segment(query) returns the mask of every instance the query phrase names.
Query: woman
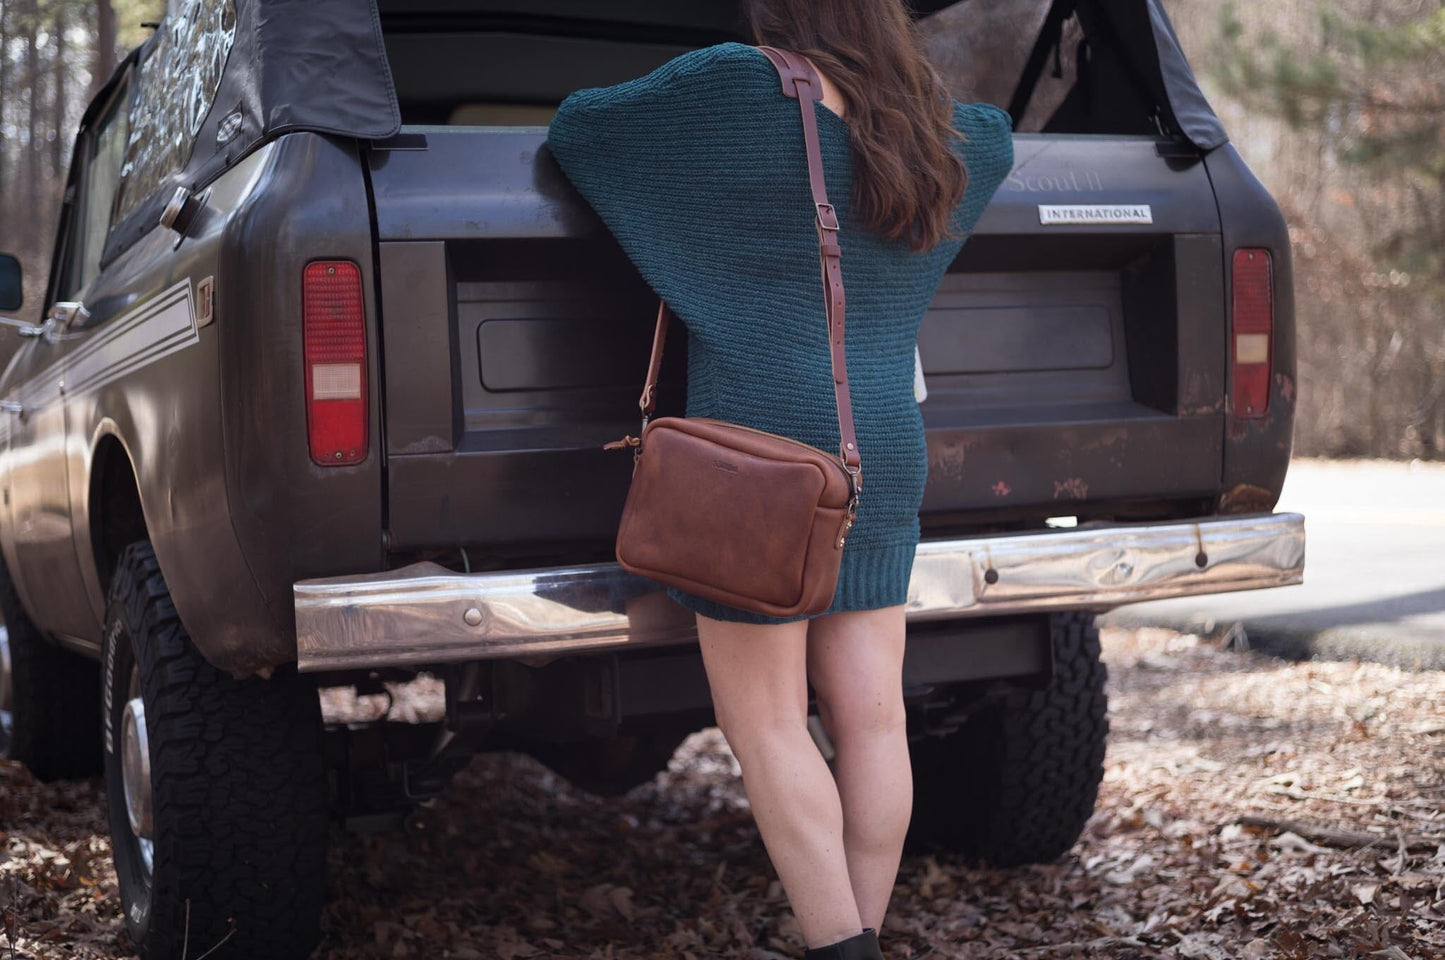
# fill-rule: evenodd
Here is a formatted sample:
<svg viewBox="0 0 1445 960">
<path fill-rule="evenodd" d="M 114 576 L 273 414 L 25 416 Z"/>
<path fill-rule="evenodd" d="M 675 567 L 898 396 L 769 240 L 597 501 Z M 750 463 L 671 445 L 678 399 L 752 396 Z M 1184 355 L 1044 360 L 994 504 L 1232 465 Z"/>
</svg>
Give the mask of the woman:
<svg viewBox="0 0 1445 960">
<path fill-rule="evenodd" d="M 877 938 L 897 873 L 913 800 L 901 680 L 908 581 L 916 548 L 927 461 L 922 418 L 912 394 L 918 326 L 949 263 L 1012 165 L 1011 119 L 992 104 L 954 102 L 923 55 L 915 25 L 899 0 L 742 0 L 753 41 L 802 54 L 819 73 L 824 96 L 815 104 L 828 195 L 837 213 L 847 305 L 844 343 L 864 482 L 831 607 L 816 617 L 773 618 L 705 600 L 669 586 L 666 593 L 693 612 L 718 724 L 738 760 L 756 824 L 804 935 L 807 960 L 881 957 Z M 549 128 L 549 147 L 564 172 L 599 215 L 647 282 L 685 324 L 688 333 L 687 416 L 711 416 L 793 437 L 828 451 L 840 448 L 814 221 L 798 101 L 783 95 L 777 70 L 757 47 L 728 41 L 688 52 L 632 81 L 574 92 L 561 103 Z M 836 755 L 831 771 L 806 729 L 809 682 Z"/>
</svg>

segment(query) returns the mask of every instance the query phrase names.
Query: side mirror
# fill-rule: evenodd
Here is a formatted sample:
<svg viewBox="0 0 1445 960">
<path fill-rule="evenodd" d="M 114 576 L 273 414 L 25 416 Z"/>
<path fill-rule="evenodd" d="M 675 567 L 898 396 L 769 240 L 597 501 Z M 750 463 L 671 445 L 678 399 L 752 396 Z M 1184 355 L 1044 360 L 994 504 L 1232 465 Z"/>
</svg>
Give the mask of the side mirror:
<svg viewBox="0 0 1445 960">
<path fill-rule="evenodd" d="M 0 310 L 15 310 L 20 308 L 23 302 L 23 291 L 21 267 L 18 259 L 13 255 L 0 253 Z"/>
</svg>

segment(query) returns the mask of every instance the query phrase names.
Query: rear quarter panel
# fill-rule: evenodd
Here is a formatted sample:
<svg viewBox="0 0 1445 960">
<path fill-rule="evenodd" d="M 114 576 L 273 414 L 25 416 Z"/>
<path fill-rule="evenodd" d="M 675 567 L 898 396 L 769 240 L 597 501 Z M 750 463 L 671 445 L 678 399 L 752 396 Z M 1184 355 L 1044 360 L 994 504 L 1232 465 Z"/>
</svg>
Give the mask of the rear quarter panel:
<svg viewBox="0 0 1445 960">
<path fill-rule="evenodd" d="M 316 134 L 294 132 L 261 147 L 212 184 L 207 203 L 184 239 L 159 226 L 108 266 L 93 302 L 92 334 L 96 339 L 84 386 L 69 402 L 69 467 L 76 541 L 96 630 L 87 640 L 99 644 L 105 592 L 92 545 L 104 520 L 93 491 L 98 450 L 103 443 L 120 443 L 135 473 L 147 529 L 183 623 L 204 656 L 218 666 L 244 676 L 296 659 L 291 582 L 305 576 L 379 569 L 382 563 L 378 416 L 373 408 L 368 458 L 356 466 L 324 468 L 311 464 L 307 442 L 302 361 L 301 270 L 308 259 L 352 259 L 360 266 L 366 299 L 369 362 L 376 363 L 373 251 L 366 185 L 352 145 Z M 199 322 L 197 284 L 208 276 L 213 282 L 213 322 Z"/>
<path fill-rule="evenodd" d="M 235 533 L 254 577 L 287 644 L 287 659 L 294 659 L 293 582 L 305 578 L 384 569 L 379 352 L 373 223 L 366 179 L 354 141 L 300 131 L 280 137 L 254 191 L 228 220 L 218 245 L 216 303 L 221 347 L 219 397 L 224 411 L 225 483 Z M 369 441 L 366 459 L 352 465 L 322 467 L 309 457 L 303 367 L 302 270 L 314 259 L 351 259 L 359 268 L 366 322 Z"/>
<path fill-rule="evenodd" d="M 1258 247 L 1270 250 L 1274 283 L 1274 301 L 1271 380 L 1266 415 L 1255 419 L 1227 415 L 1220 506 L 1222 512 L 1271 511 L 1279 498 L 1291 455 L 1296 404 L 1296 317 L 1291 245 L 1287 223 L 1279 206 L 1231 143 L 1212 151 L 1205 160 L 1218 203 L 1224 242 L 1227 303 L 1232 299 L 1229 265 L 1236 249 Z"/>
<path fill-rule="evenodd" d="M 87 640 L 99 648 L 105 605 L 105 586 L 95 550 L 107 518 L 95 490 L 97 453 L 104 444 L 120 444 L 135 476 L 146 528 L 181 618 L 200 650 L 217 665 L 243 672 L 281 660 L 293 646 L 269 614 L 241 551 L 231 520 L 225 477 L 223 415 L 219 385 L 221 341 L 218 323 L 204 323 L 198 315 L 197 284 L 216 273 L 217 251 L 226 220 L 251 194 L 273 151 L 262 147 L 212 184 L 208 201 L 184 241 L 169 229 L 157 227 L 108 265 L 85 301 L 92 314 L 67 374 L 67 465 L 75 544 L 94 627 Z"/>
</svg>

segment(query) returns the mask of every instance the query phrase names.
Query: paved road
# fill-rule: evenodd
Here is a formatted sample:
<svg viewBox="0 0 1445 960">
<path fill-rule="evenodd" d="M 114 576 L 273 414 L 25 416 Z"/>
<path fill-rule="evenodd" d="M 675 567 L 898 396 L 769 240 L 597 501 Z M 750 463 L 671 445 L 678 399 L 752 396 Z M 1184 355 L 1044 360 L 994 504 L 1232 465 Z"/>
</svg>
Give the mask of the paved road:
<svg viewBox="0 0 1445 960">
<path fill-rule="evenodd" d="M 1353 656 L 1418 668 L 1445 669 L 1445 463 L 1293 460 L 1276 510 L 1300 512 L 1305 516 L 1306 548 L 1304 583 L 1287 587 L 1154 601 L 1121 607 L 1100 618 L 1099 623 L 1118 626 L 1157 625 L 1209 632 L 1240 622 L 1251 645 L 1288 656 L 1339 658 Z"/>
</svg>

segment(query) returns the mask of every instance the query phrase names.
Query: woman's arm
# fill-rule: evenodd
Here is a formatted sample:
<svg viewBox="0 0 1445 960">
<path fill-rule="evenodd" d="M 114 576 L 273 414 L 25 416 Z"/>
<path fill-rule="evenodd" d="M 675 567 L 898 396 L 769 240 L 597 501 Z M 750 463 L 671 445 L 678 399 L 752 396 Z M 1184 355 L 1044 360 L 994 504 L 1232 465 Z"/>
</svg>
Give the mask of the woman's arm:
<svg viewBox="0 0 1445 960">
<path fill-rule="evenodd" d="M 615 85 L 578 89 L 561 102 L 549 127 L 548 146 L 558 165 L 660 296 L 672 303 L 674 291 L 667 285 L 681 282 L 676 263 L 677 251 L 685 249 L 694 260 L 709 262 L 712 245 L 726 241 L 698 211 L 709 209 L 713 196 L 728 190 L 721 159 L 737 156 L 737 132 L 753 121 L 746 98 L 738 96 L 740 83 L 758 67 L 746 58 L 761 59 L 740 43 L 731 42 L 695 49 L 670 60 L 644 75 Z"/>
<path fill-rule="evenodd" d="M 1014 160 L 1012 118 L 1008 112 L 990 103 L 989 102 L 955 103 L 954 126 L 964 134 L 965 140 L 958 149 L 966 167 L 968 176 L 967 187 L 958 207 L 964 232 L 971 231 L 997 189 L 1012 171 Z"/>
</svg>

